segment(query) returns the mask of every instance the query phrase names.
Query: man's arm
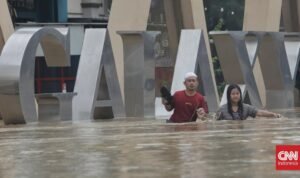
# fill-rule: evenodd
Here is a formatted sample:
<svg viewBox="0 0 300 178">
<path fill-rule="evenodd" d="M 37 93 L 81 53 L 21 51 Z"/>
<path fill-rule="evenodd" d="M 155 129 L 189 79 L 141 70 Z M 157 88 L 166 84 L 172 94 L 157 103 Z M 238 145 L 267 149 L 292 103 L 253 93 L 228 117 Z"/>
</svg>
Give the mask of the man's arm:
<svg viewBox="0 0 300 178">
<path fill-rule="evenodd" d="M 172 105 L 168 104 L 168 101 L 166 99 L 162 98 L 162 103 L 167 111 L 172 111 L 174 108 Z"/>
<path fill-rule="evenodd" d="M 197 118 L 203 120 L 205 120 L 208 113 L 208 109 L 207 102 L 206 102 L 204 97 L 202 97 L 200 102 L 201 104 L 202 105 L 198 108 L 197 109 Z"/>
<path fill-rule="evenodd" d="M 204 109 L 205 108 L 198 108 L 196 112 L 197 112 L 197 119 L 205 120 L 207 115 L 207 114 Z"/>
<path fill-rule="evenodd" d="M 201 103 L 203 110 L 204 108 L 205 113 L 209 113 L 207 103 L 204 97 L 202 97 L 202 99 Z"/>
</svg>

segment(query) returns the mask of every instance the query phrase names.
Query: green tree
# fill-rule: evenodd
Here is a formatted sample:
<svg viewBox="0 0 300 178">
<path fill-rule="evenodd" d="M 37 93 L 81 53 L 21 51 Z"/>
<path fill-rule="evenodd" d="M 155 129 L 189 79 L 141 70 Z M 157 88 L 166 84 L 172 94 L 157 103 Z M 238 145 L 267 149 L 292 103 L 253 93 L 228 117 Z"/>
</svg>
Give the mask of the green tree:
<svg viewBox="0 0 300 178">
<path fill-rule="evenodd" d="M 244 11 L 244 7 L 245 1 L 243 0 L 204 0 L 205 12 L 208 31 L 213 31 L 236 30 L 242 30 Z M 219 96 L 222 96 L 226 83 L 225 84 L 220 64 L 216 51 L 215 47 L 212 43 L 211 47 L 213 59 L 213 63 L 216 81 L 218 89 Z"/>
<path fill-rule="evenodd" d="M 209 31 L 213 30 L 217 24 L 218 24 L 220 19 L 223 19 L 224 24 L 220 30 L 241 30 L 242 28 L 243 21 L 244 11 L 245 0 L 204 0 L 205 12 L 206 16 L 206 20 L 208 28 Z"/>
</svg>

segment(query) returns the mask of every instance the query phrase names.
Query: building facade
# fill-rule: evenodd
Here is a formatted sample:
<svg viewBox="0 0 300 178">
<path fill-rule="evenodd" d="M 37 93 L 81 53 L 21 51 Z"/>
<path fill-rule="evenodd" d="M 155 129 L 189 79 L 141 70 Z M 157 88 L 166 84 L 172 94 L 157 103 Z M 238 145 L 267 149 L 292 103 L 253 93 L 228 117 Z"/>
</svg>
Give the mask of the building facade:
<svg viewBox="0 0 300 178">
<path fill-rule="evenodd" d="M 80 53 L 85 28 L 106 28 L 110 16 L 114 17 L 110 11 L 112 4 L 112 0 L 8 0 L 12 18 L 17 29 L 26 26 L 66 26 L 70 27 L 71 33 L 71 45 L 72 67 L 68 68 L 47 68 L 40 49 L 37 53 L 36 72 L 36 92 L 55 92 L 60 91 L 65 83 L 67 84 L 67 90 L 72 92 L 74 84 Z M 124 10 L 124 14 L 129 14 L 126 21 L 122 21 L 118 19 L 123 12 L 117 13 L 116 24 L 113 28 L 120 29 L 139 29 L 138 24 L 133 22 L 135 20 L 140 23 L 143 30 L 157 30 L 162 32 L 160 37 L 157 42 L 157 47 L 156 52 L 159 57 L 157 61 L 156 72 L 156 77 L 160 85 L 170 85 L 174 66 L 181 29 L 190 28 L 206 28 L 205 21 L 200 15 L 203 10 L 202 6 L 209 1 L 201 0 L 180 0 L 176 1 L 170 0 L 158 0 L 132 1 L 114 0 L 115 10 Z M 289 31 L 299 31 L 297 26 L 298 22 L 298 8 L 299 0 L 290 0 L 284 1 L 280 0 L 272 1 L 265 1 L 261 4 L 250 0 L 245 0 L 244 30 L 250 29 L 259 30 L 279 31 L 279 29 Z M 133 7 L 143 7 L 137 4 L 148 4 L 144 10 L 138 10 L 144 15 L 141 23 L 141 16 L 130 14 L 128 10 Z M 118 61 L 122 53 L 118 54 L 115 53 L 118 65 L 122 66 L 122 60 Z M 271 28 L 264 28 L 264 25 L 269 25 Z M 260 24 L 262 28 L 254 28 Z M 258 20 L 258 16 L 265 17 Z M 280 24 L 285 26 L 280 28 Z M 123 70 L 118 70 L 121 74 Z M 198 12 L 201 7 L 201 13 Z M 257 3 L 260 7 L 256 7 Z"/>
<path fill-rule="evenodd" d="M 71 42 L 71 67 L 47 67 L 43 53 L 40 46 L 37 51 L 35 75 L 35 93 L 61 92 L 65 85 L 68 92 L 73 91 L 81 50 L 85 28 L 106 28 L 109 14 L 109 9 L 111 4 L 111 0 L 8 0 L 9 10 L 16 29 L 24 27 L 41 27 L 45 26 L 68 27 L 70 28 Z"/>
</svg>

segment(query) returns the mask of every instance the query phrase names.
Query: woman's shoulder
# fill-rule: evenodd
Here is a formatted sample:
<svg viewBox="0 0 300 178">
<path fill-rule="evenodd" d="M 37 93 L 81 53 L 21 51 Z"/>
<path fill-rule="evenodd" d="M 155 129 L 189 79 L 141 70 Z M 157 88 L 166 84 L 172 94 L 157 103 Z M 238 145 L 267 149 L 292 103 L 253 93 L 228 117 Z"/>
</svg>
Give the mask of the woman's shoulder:
<svg viewBox="0 0 300 178">
<path fill-rule="evenodd" d="M 227 110 L 227 104 L 224 104 L 219 107 L 219 111 L 222 111 Z"/>
<path fill-rule="evenodd" d="M 249 108 L 253 109 L 251 108 L 256 109 L 256 107 L 252 105 L 245 103 L 243 103 L 243 108 Z"/>
<path fill-rule="evenodd" d="M 224 104 L 219 107 L 221 108 L 227 108 L 227 104 Z"/>
<path fill-rule="evenodd" d="M 246 112 L 255 113 L 259 110 L 254 106 L 249 104 L 243 103 L 243 110 Z"/>
<path fill-rule="evenodd" d="M 229 112 L 228 114 L 227 104 L 222 104 L 224 105 L 221 105 L 216 113 L 216 119 L 219 120 L 229 119 L 231 118 Z"/>
<path fill-rule="evenodd" d="M 248 107 L 252 105 L 245 103 L 241 103 L 244 105 L 242 106 Z"/>
</svg>

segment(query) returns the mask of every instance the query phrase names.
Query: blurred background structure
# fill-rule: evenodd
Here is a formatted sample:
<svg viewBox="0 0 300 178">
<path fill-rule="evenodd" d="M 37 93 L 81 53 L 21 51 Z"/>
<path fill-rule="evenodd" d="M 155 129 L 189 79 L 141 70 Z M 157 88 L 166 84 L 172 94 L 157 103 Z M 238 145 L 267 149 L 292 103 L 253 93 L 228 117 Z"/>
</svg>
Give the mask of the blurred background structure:
<svg viewBox="0 0 300 178">
<path fill-rule="evenodd" d="M 57 26 L 70 27 L 71 35 L 71 67 L 46 67 L 44 56 L 40 50 L 38 50 L 36 59 L 35 84 L 36 93 L 51 92 L 60 92 L 65 84 L 68 91 L 73 91 L 74 85 L 84 34 L 85 28 L 108 28 L 111 36 L 118 74 L 119 78 L 122 78 L 123 68 L 123 54 L 121 50 L 121 38 L 114 33 L 118 30 L 156 30 L 161 31 L 161 36 L 157 39 L 156 52 L 157 59 L 156 64 L 156 89 L 163 85 L 170 87 L 173 75 L 173 71 L 179 42 L 181 29 L 196 29 L 200 28 L 206 31 L 242 30 L 249 31 L 274 31 L 299 32 L 299 28 L 300 21 L 299 14 L 300 0 L 225 0 L 145 0 L 141 1 L 137 0 L 126 1 L 118 0 L 7 0 L 8 9 L 15 29 L 23 27 L 42 26 Z M 213 65 L 219 95 L 221 95 L 224 89 L 225 83 L 218 57 L 212 40 L 209 40 L 207 35 L 208 53 Z M 0 47 L 12 32 L 12 24 L 9 24 L 6 16 L 1 15 L 2 36 L 0 39 Z M 260 65 L 258 61 L 254 69 L 257 82 L 260 89 L 260 95 L 264 97 L 264 82 L 261 80 Z M 296 88 L 300 88 L 300 80 L 297 76 Z M 0 13 L 4 13 L 6 2 L 1 8 Z M 122 80 L 119 81 L 122 89 L 124 85 Z"/>
</svg>

